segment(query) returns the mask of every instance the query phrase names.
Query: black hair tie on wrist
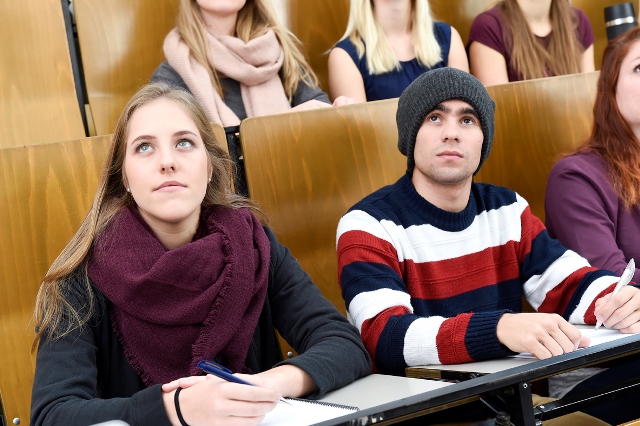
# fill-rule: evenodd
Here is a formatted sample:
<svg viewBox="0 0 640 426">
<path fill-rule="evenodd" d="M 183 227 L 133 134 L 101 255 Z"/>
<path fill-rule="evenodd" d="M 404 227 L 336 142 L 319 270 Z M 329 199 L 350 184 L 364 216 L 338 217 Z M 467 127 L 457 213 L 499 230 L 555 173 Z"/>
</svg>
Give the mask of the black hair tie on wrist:
<svg viewBox="0 0 640 426">
<path fill-rule="evenodd" d="M 174 402 L 177 415 L 181 425 L 184 426 L 189 426 L 184 419 L 181 412 L 179 402 L 179 395 L 183 388 L 179 387 L 178 387 L 175 392 L 174 398 Z"/>
</svg>

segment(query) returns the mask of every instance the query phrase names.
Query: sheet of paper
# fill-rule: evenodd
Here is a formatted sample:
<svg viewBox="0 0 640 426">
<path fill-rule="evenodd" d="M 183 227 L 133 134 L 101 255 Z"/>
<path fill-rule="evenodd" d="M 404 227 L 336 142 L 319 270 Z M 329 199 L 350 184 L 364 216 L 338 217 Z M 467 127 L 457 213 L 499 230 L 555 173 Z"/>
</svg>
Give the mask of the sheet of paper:
<svg viewBox="0 0 640 426">
<path fill-rule="evenodd" d="M 580 330 L 583 335 L 590 337 L 591 340 L 590 347 L 596 345 L 609 342 L 611 341 L 630 336 L 632 334 L 624 334 L 617 330 L 601 327 L 596 331 L 594 327 L 586 328 L 582 328 L 581 326 Z M 518 358 L 535 358 L 531 353 L 525 352 L 512 356 Z"/>
<path fill-rule="evenodd" d="M 275 409 L 267 414 L 260 424 L 262 426 L 307 426 L 349 414 L 356 411 L 355 407 L 348 407 L 314 401 L 308 401 L 286 398 L 291 405 L 280 403 L 277 404 Z"/>
</svg>

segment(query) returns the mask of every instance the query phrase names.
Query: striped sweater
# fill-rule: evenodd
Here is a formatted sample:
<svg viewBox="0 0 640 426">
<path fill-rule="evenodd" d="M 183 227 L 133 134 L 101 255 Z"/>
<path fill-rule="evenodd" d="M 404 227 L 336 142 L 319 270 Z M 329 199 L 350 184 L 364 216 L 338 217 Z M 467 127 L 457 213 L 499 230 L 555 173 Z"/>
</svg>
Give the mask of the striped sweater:
<svg viewBox="0 0 640 426">
<path fill-rule="evenodd" d="M 587 261 L 549 237 L 541 221 L 532 214 L 526 201 L 516 193 L 508 189 L 485 184 L 473 184 L 467 208 L 459 213 L 447 212 L 436 207 L 418 195 L 408 174 L 396 183 L 378 190 L 351 208 L 340 220 L 337 233 L 338 276 L 350 321 L 357 327 L 378 371 L 391 374 L 402 374 L 406 366 L 461 363 L 506 356 L 513 353 L 497 340 L 496 325 L 505 312 L 521 312 L 523 294 L 536 311 L 559 314 L 572 323 L 595 324 L 595 300 L 612 289 L 618 279 L 613 273 L 591 267 Z"/>
</svg>

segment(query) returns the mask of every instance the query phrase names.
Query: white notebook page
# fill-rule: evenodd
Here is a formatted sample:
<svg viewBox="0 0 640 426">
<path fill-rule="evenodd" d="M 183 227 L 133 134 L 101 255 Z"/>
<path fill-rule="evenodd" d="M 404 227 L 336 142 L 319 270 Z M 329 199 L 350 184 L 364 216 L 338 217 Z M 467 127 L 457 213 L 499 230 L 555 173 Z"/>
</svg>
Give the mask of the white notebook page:
<svg viewBox="0 0 640 426">
<path fill-rule="evenodd" d="M 275 409 L 267 414 L 260 424 L 262 426 L 269 426 L 273 425 L 284 426 L 307 426 L 349 414 L 357 410 L 357 408 L 337 405 L 316 401 L 285 398 L 291 405 L 280 403 L 277 404 Z"/>
</svg>

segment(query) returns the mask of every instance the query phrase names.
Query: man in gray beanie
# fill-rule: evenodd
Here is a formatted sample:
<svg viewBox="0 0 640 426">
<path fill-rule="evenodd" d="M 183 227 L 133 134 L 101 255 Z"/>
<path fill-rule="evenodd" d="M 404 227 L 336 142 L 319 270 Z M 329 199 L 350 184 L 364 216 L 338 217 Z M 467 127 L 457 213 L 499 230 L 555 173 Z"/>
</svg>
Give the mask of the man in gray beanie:
<svg viewBox="0 0 640 426">
<path fill-rule="evenodd" d="M 510 189 L 472 182 L 473 178 L 490 153 L 494 130 L 494 102 L 480 82 L 468 73 L 452 68 L 444 68 L 427 72 L 414 81 L 402 94 L 397 105 L 398 149 L 407 156 L 407 173 L 394 184 L 378 190 L 355 205 L 341 218 L 337 232 L 338 277 L 350 320 L 356 325 L 378 371 L 389 374 L 402 374 L 407 366 L 462 363 L 506 356 L 519 352 L 529 352 L 541 359 L 572 351 L 590 343 L 572 323 L 595 324 L 596 316 L 609 317 L 601 304 L 595 309 L 595 301 L 612 290 L 618 279 L 615 274 L 590 267 L 584 259 L 549 237 L 541 221 L 532 214 L 526 201 Z M 537 312 L 521 314 L 523 294 Z"/>
</svg>

